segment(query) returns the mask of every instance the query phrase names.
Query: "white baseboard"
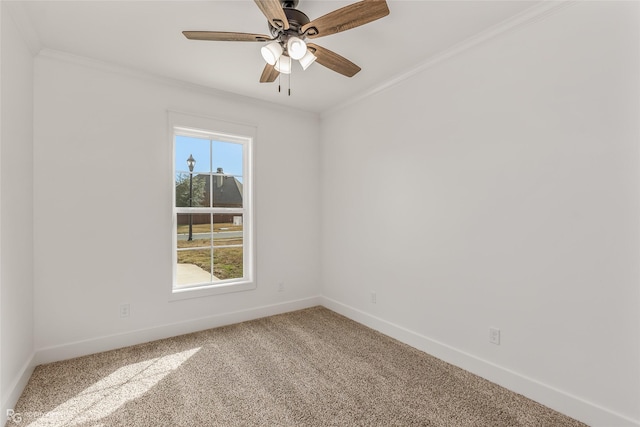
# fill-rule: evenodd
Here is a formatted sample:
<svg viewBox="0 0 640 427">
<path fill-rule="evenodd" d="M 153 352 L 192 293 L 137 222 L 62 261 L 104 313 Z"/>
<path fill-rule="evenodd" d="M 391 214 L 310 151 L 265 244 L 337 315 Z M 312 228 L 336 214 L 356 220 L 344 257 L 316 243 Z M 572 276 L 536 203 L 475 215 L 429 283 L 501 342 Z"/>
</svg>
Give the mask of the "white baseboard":
<svg viewBox="0 0 640 427">
<path fill-rule="evenodd" d="M 35 360 L 35 353 L 33 353 L 24 364 L 15 378 L 9 387 L 7 395 L 2 402 L 1 406 L 0 419 L 5 420 L 9 409 L 13 410 L 19 398 L 27 384 L 31 376 L 36 365 Z"/>
<path fill-rule="evenodd" d="M 560 412 L 594 427 L 640 427 L 640 420 L 634 420 L 610 410 L 548 385 L 462 351 L 362 311 L 326 297 L 321 297 L 321 305 L 342 315 L 440 359 L 466 370 Z"/>
<path fill-rule="evenodd" d="M 257 307 L 239 311 L 219 314 L 170 324 L 159 325 L 154 327 L 94 338 L 36 350 L 35 365 L 54 362 L 143 343 L 156 340 L 246 321 L 311 307 L 321 305 L 321 297 L 313 297 L 270 305 Z"/>
</svg>

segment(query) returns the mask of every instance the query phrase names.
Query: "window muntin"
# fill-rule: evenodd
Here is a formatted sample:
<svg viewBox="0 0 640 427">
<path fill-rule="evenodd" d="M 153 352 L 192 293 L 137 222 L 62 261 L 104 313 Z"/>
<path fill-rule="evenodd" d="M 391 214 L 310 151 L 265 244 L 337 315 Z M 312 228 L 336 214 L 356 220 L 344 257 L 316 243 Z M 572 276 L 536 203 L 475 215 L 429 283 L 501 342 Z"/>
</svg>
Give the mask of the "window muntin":
<svg viewBox="0 0 640 427">
<path fill-rule="evenodd" d="M 185 128 L 174 127 L 174 277 L 172 289 L 173 293 L 206 288 L 222 288 L 234 291 L 230 285 L 249 284 L 253 281 L 253 254 L 251 228 L 251 204 L 249 186 L 251 138 Z M 192 172 L 188 169 L 187 162 L 190 155 L 196 160 Z"/>
</svg>

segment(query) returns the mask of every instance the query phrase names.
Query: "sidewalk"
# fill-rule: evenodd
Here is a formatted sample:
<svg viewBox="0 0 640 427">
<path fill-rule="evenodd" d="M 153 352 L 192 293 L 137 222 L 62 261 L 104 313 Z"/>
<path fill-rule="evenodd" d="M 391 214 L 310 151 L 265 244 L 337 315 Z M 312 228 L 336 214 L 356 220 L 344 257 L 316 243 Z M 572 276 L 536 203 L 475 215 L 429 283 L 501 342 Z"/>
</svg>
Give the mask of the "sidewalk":
<svg viewBox="0 0 640 427">
<path fill-rule="evenodd" d="M 212 281 L 220 281 L 217 277 L 213 276 L 207 271 L 193 264 L 177 264 L 176 279 L 177 282 L 175 287 L 184 287 L 202 283 L 208 283 Z"/>
</svg>

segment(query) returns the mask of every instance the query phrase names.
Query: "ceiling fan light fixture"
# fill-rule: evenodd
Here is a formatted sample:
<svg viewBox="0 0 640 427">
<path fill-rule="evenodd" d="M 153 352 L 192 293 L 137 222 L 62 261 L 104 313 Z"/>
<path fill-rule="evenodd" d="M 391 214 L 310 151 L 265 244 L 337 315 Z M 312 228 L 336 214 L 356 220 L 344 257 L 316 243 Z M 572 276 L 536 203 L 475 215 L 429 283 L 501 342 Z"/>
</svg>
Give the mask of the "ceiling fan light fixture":
<svg viewBox="0 0 640 427">
<path fill-rule="evenodd" d="M 299 60 L 304 57 L 307 51 L 307 47 L 305 42 L 301 39 L 297 37 L 293 36 L 288 39 L 287 44 L 287 50 L 288 54 L 292 59 Z"/>
<path fill-rule="evenodd" d="M 275 65 L 282 54 L 283 50 L 282 46 L 278 42 L 272 41 L 274 42 L 269 43 L 261 48 L 261 53 L 264 59 L 267 63 L 271 65 Z"/>
<path fill-rule="evenodd" d="M 300 59 L 299 60 L 300 65 L 302 66 L 303 70 L 306 70 L 317 58 L 311 51 L 307 50 L 306 54 Z"/>
<path fill-rule="evenodd" d="M 283 74 L 290 74 L 291 72 L 292 65 L 291 64 L 291 58 L 288 56 L 282 55 L 278 60 L 274 66 L 275 70 Z"/>
</svg>

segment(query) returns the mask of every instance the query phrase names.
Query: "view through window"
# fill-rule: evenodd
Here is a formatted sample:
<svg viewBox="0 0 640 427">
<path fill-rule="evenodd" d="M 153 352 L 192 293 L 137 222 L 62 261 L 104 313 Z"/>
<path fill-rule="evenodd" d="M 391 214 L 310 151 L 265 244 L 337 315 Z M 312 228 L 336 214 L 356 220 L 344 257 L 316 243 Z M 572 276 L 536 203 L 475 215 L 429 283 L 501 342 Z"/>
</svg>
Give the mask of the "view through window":
<svg viewBox="0 0 640 427">
<path fill-rule="evenodd" d="M 250 214 L 248 193 L 250 183 L 248 161 L 251 139 L 242 137 L 182 128 L 174 128 L 174 192 L 175 262 L 173 292 L 208 286 L 226 286 L 251 280 Z"/>
</svg>

